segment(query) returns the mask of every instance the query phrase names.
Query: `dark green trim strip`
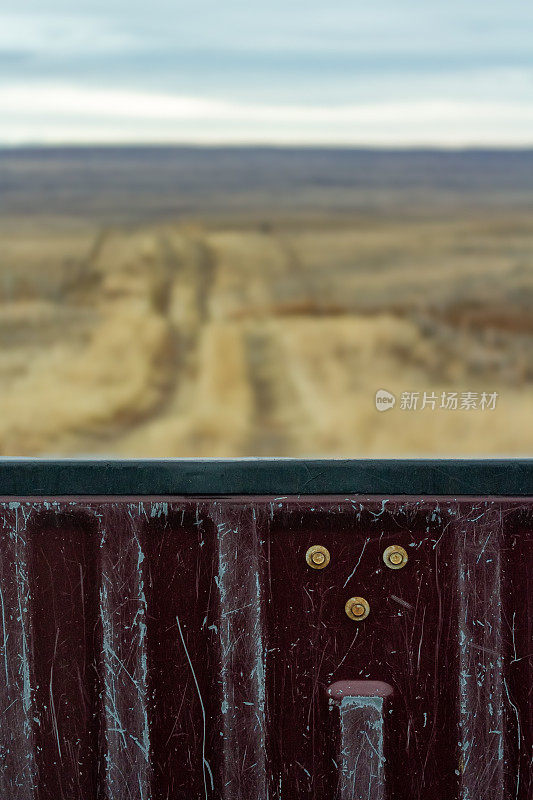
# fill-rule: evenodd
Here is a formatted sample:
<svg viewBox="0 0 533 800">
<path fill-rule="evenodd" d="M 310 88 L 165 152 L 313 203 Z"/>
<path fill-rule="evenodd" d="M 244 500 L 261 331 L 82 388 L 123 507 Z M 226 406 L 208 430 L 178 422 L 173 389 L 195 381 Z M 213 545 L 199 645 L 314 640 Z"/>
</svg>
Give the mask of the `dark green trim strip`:
<svg viewBox="0 0 533 800">
<path fill-rule="evenodd" d="M 339 494 L 481 496 L 533 496 L 533 459 L 484 460 L 329 460 L 271 459 L 197 460 L 72 460 L 8 459 L 0 459 L 0 496 L 135 495 L 264 495 Z"/>
</svg>

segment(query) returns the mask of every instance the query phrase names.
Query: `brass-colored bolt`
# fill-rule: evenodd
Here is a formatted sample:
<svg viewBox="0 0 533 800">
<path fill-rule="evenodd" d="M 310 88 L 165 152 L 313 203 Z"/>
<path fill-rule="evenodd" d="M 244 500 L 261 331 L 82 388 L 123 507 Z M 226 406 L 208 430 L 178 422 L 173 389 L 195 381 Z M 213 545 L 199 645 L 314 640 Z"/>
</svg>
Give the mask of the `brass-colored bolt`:
<svg viewBox="0 0 533 800">
<path fill-rule="evenodd" d="M 366 599 L 359 597 L 352 597 L 345 603 L 345 611 L 349 618 L 356 621 L 360 621 L 364 619 L 369 615 L 370 607 Z"/>
<path fill-rule="evenodd" d="M 402 546 L 396 545 L 391 545 L 385 549 L 383 556 L 383 560 L 386 566 L 392 569 L 400 569 L 404 567 L 408 560 L 408 555 L 406 551 Z"/>
<path fill-rule="evenodd" d="M 330 559 L 330 553 L 324 546 L 318 545 L 313 545 L 307 550 L 306 557 L 307 564 L 314 569 L 322 569 L 328 566 Z"/>
</svg>

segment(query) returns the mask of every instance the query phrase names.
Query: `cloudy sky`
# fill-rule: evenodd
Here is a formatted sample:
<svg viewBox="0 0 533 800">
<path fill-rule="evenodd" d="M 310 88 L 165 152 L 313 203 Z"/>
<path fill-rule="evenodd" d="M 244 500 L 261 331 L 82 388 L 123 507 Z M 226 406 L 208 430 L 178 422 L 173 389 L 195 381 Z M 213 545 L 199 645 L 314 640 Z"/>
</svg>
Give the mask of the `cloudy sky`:
<svg viewBox="0 0 533 800">
<path fill-rule="evenodd" d="M 0 143 L 97 143 L 102 142 L 255 143 L 401 145 L 533 145 L 533 4 L 518 0 L 384 0 L 372 3 L 355 0 L 190 0 L 24 0 L 17 5 L 0 0 Z"/>
</svg>

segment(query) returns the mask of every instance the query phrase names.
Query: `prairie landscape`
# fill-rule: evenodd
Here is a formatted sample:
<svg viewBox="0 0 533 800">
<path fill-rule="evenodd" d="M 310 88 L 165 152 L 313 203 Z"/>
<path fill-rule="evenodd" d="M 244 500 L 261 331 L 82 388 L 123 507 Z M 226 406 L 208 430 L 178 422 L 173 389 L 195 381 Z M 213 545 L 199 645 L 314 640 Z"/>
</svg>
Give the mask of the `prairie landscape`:
<svg viewBox="0 0 533 800">
<path fill-rule="evenodd" d="M 3 150 L 0 159 L 0 455 L 199 456 L 423 456 L 532 455 L 533 440 L 533 151 L 484 152 L 152 148 Z M 396 406 L 385 412 L 376 411 L 375 393 L 382 388 L 396 395 Z M 404 393 L 420 393 L 416 410 L 401 407 Z M 442 394 L 459 396 L 458 408 L 440 408 Z M 481 408 L 481 394 L 497 394 L 494 408 Z M 461 408 L 461 395 L 473 392 L 476 407 Z M 438 398 L 421 409 L 424 391 Z"/>
</svg>

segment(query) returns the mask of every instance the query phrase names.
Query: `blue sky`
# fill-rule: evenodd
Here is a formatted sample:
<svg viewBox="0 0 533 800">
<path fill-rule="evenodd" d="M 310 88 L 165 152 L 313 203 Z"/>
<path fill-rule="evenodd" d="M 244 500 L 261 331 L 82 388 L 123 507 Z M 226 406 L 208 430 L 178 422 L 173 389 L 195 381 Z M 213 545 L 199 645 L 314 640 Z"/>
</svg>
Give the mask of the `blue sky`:
<svg viewBox="0 0 533 800">
<path fill-rule="evenodd" d="M 0 0 L 0 143 L 155 142 L 411 145 L 533 145 L 533 3 L 468 0 L 383 0 L 373 5 L 356 0 L 334 0 L 330 5 L 316 0 L 271 0 L 267 2 L 153 0 L 149 3 L 93 0 L 23 0 L 16 9 Z"/>
</svg>

